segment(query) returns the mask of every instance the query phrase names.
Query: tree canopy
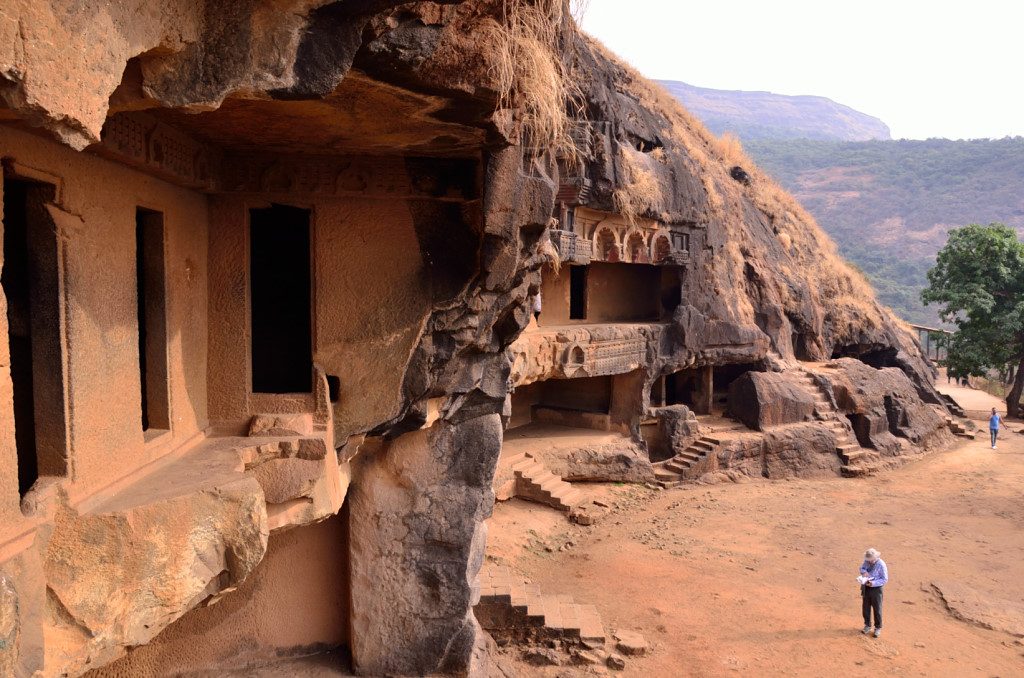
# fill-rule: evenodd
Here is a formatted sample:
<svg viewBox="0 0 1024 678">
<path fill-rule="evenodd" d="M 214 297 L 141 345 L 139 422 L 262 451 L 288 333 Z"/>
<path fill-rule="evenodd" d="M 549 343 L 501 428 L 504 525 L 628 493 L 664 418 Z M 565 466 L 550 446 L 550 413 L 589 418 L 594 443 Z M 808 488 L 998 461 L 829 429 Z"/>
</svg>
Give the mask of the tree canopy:
<svg viewBox="0 0 1024 678">
<path fill-rule="evenodd" d="M 920 295 L 925 304 L 940 304 L 938 311 L 942 320 L 953 324 L 957 328 L 948 346 L 947 366 L 953 374 L 983 376 L 990 368 L 1002 368 L 1009 364 L 1018 364 L 1015 381 L 1007 399 L 1008 416 L 1017 416 L 1021 394 L 1024 389 L 1024 325 L 1024 246 L 1018 238 L 1015 230 L 1002 224 L 971 225 L 951 231 L 947 242 L 937 256 L 936 264 L 927 274 L 929 284 Z"/>
</svg>

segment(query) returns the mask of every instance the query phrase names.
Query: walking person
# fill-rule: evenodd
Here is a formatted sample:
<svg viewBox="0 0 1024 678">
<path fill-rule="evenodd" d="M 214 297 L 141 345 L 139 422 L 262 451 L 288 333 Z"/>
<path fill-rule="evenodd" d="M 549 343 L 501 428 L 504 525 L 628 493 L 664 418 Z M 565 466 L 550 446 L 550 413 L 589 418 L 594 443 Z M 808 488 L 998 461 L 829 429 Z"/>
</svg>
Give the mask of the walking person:
<svg viewBox="0 0 1024 678">
<path fill-rule="evenodd" d="M 997 438 L 999 430 L 1002 426 L 1002 418 L 997 412 L 996 408 L 992 408 L 989 422 L 989 426 L 991 441 L 991 449 L 997 449 Z"/>
<path fill-rule="evenodd" d="M 872 633 L 871 618 L 873 612 L 874 619 L 873 637 L 879 638 L 882 628 L 882 610 L 883 588 L 888 581 L 887 566 L 876 549 L 870 547 L 865 553 L 865 559 L 860 568 L 860 575 L 857 580 L 861 583 L 862 607 L 864 622 L 864 627 L 862 632 L 866 635 Z"/>
</svg>

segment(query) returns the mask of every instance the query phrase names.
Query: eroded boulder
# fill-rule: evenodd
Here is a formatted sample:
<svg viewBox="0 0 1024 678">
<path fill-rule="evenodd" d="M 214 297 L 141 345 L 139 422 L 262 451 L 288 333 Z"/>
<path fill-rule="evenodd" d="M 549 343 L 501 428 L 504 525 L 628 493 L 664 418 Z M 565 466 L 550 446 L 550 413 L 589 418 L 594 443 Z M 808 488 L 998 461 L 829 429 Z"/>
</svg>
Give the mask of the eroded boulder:
<svg viewBox="0 0 1024 678">
<path fill-rule="evenodd" d="M 476 578 L 483 560 L 486 528 L 483 520 L 490 515 L 494 501 L 491 484 L 500 450 L 502 431 L 499 415 L 493 414 L 453 424 L 442 419 L 429 429 L 412 432 L 357 456 L 350 499 L 353 661 L 358 671 L 368 675 L 396 674 L 419 675 L 464 669 L 470 662 L 480 629 L 470 609 L 478 596 Z"/>
<path fill-rule="evenodd" d="M 44 560 L 47 587 L 48 633 L 62 641 L 46 644 L 47 673 L 76 675 L 89 667 L 101 665 L 121 656 L 126 648 L 147 643 L 169 624 L 207 598 L 235 587 L 251 573 L 266 552 L 269 529 L 262 490 L 254 479 L 234 473 L 206 479 L 205 489 L 186 493 L 169 492 L 153 501 L 142 501 L 140 496 L 122 496 L 83 515 L 64 505 L 58 511 Z"/>
<path fill-rule="evenodd" d="M 895 367 L 875 368 L 855 358 L 842 358 L 831 362 L 818 372 L 828 380 L 839 407 L 851 421 L 859 444 L 874 449 L 884 456 L 895 456 L 901 454 L 906 446 L 901 440 L 911 443 L 921 450 L 950 442 L 953 438 L 946 425 L 943 411 L 936 406 L 923 402 L 918 388 L 902 369 Z"/>
<path fill-rule="evenodd" d="M 785 373 L 771 372 L 748 372 L 738 378 L 730 385 L 728 399 L 728 410 L 730 415 L 735 417 L 752 429 L 763 430 L 773 426 L 803 422 L 814 417 L 816 397 L 792 377 Z"/>
</svg>

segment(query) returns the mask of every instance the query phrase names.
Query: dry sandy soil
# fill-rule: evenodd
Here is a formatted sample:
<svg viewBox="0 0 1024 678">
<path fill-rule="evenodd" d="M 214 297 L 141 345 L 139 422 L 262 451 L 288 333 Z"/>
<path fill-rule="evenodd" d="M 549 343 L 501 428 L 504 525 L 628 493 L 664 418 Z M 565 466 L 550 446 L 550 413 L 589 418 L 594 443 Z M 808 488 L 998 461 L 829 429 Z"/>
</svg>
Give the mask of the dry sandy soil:
<svg viewBox="0 0 1024 678">
<path fill-rule="evenodd" d="M 599 608 L 607 629 L 639 630 L 654 647 L 648 657 L 628 659 L 624 675 L 648 676 L 795 675 L 1022 676 L 1024 669 L 1024 438 L 1015 422 L 995 452 L 988 447 L 987 432 L 948 451 L 932 454 L 897 470 L 864 479 L 798 480 L 686 487 L 663 491 L 611 486 L 591 486 L 617 506 L 616 511 L 593 527 L 572 526 L 555 510 L 515 500 L 497 506 L 490 527 L 488 557 L 529 577 L 547 593 L 565 593 Z M 861 635 L 859 588 L 855 580 L 863 551 L 871 545 L 881 550 L 892 578 L 885 590 L 884 632 L 878 640 Z M 514 660 L 516 649 L 504 650 L 506 673 L 557 676 L 585 675 L 581 669 L 529 667 Z M 954 394 L 967 409 L 983 409 L 999 402 L 980 391 L 957 389 Z"/>
</svg>

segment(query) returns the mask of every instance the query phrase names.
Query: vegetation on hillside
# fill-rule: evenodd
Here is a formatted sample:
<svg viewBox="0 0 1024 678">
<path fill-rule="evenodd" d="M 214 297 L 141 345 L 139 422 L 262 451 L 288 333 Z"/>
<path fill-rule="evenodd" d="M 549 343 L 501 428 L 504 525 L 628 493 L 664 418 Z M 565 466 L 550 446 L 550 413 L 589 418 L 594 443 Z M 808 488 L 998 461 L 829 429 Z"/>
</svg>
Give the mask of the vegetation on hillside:
<svg viewBox="0 0 1024 678">
<path fill-rule="evenodd" d="M 1024 137 L 995 140 L 952 141 L 948 140 L 840 142 L 809 140 L 760 140 L 743 142 L 749 155 L 801 201 L 838 244 L 842 254 L 863 270 L 876 288 L 880 299 L 908 321 L 926 324 L 940 323 L 936 310 L 922 305 L 919 292 L 927 285 L 926 275 L 950 229 L 964 224 L 1002 222 L 1022 231 L 1024 222 Z"/>
<path fill-rule="evenodd" d="M 1024 247 L 1015 230 L 1001 224 L 981 225 L 974 224 L 952 231 L 946 244 L 938 254 L 936 264 L 927 274 L 929 285 L 921 294 L 925 303 L 936 303 L 941 320 L 953 323 L 957 328 L 947 346 L 946 364 L 952 376 L 984 376 L 992 369 L 1002 370 L 1009 364 L 1017 367 L 1013 385 L 1006 397 L 1008 417 L 1018 416 L 1020 398 L 1024 387 Z"/>
</svg>

